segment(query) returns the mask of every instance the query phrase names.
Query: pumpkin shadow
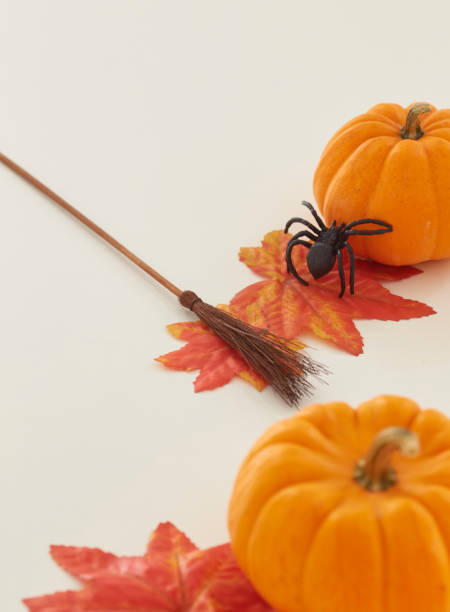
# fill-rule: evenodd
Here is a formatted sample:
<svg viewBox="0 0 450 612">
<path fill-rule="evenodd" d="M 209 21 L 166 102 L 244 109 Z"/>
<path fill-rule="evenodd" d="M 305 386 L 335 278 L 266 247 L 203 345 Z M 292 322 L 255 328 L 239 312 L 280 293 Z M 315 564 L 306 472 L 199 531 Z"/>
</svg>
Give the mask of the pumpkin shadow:
<svg viewBox="0 0 450 612">
<path fill-rule="evenodd" d="M 443 286 L 446 280 L 450 280 L 450 259 L 446 259 L 442 260 L 425 262 L 414 266 L 422 270 L 423 274 L 408 279 L 412 284 L 416 281 L 422 293 L 422 290 L 429 300 L 432 296 L 439 293 L 442 294 Z"/>
</svg>

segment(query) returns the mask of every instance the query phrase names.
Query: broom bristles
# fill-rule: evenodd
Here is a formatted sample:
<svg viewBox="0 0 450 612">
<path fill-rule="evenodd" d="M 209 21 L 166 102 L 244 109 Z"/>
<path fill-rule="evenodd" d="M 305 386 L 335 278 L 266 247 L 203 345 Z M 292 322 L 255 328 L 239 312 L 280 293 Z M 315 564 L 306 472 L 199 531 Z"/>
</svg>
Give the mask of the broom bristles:
<svg viewBox="0 0 450 612">
<path fill-rule="evenodd" d="M 303 397 L 312 393 L 314 387 L 307 376 L 319 377 L 327 373 L 327 369 L 298 351 L 287 341 L 267 330 L 258 328 L 247 323 L 229 313 L 204 302 L 193 291 L 184 291 L 179 298 L 182 305 L 191 310 L 219 337 L 231 347 L 237 350 L 251 368 L 273 387 L 276 393 L 290 406 L 296 406 Z"/>
</svg>

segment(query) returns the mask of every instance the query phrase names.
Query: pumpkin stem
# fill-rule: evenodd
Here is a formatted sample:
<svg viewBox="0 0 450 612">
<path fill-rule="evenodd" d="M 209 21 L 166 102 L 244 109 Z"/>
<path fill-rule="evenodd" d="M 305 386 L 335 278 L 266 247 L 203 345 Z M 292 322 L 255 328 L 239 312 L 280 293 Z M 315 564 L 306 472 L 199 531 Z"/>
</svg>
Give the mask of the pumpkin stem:
<svg viewBox="0 0 450 612">
<path fill-rule="evenodd" d="M 382 491 L 394 485 L 397 481 L 397 474 L 391 464 L 391 457 L 395 451 L 400 451 L 404 456 L 413 457 L 417 455 L 420 449 L 420 445 L 419 440 L 416 434 L 405 428 L 399 427 L 389 427 L 379 432 L 374 439 L 365 457 L 360 459 L 355 466 L 354 476 L 354 480 L 365 489 L 372 491 Z"/>
<path fill-rule="evenodd" d="M 424 133 L 421 128 L 420 121 L 420 115 L 432 111 L 433 109 L 431 105 L 427 103 L 417 103 L 412 105 L 409 111 L 404 125 L 401 131 L 401 137 L 404 139 L 411 139 L 418 140 Z"/>
</svg>

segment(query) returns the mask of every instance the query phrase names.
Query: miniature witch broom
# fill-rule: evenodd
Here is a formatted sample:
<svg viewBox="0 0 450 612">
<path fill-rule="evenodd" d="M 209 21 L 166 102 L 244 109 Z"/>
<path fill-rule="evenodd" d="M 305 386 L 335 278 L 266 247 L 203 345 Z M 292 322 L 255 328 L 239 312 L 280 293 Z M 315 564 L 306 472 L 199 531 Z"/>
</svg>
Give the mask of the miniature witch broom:
<svg viewBox="0 0 450 612">
<path fill-rule="evenodd" d="M 316 376 L 327 371 L 324 367 L 298 352 L 293 345 L 267 330 L 255 327 L 224 311 L 207 304 L 192 291 L 183 291 L 161 275 L 91 220 L 9 158 L 0 153 L 0 162 L 5 165 L 76 218 L 102 238 L 178 298 L 180 303 L 186 308 L 192 311 L 220 338 L 232 348 L 236 350 L 253 370 L 258 374 L 290 405 L 296 405 L 304 395 L 310 393 L 312 386 L 307 379 L 308 374 Z"/>
</svg>

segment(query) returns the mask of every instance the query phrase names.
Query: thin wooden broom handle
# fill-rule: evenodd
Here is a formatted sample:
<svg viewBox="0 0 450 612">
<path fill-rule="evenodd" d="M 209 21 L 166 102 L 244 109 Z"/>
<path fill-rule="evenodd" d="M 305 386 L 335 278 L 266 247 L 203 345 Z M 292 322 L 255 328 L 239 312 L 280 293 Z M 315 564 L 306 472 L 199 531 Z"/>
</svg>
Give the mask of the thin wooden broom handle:
<svg viewBox="0 0 450 612">
<path fill-rule="evenodd" d="M 34 187 L 47 196 L 107 242 L 154 279 L 175 295 L 179 297 L 183 292 L 132 252 L 114 238 L 86 216 L 21 167 L 6 156 L 0 152 L 0 162 L 4 164 Z"/>
</svg>

